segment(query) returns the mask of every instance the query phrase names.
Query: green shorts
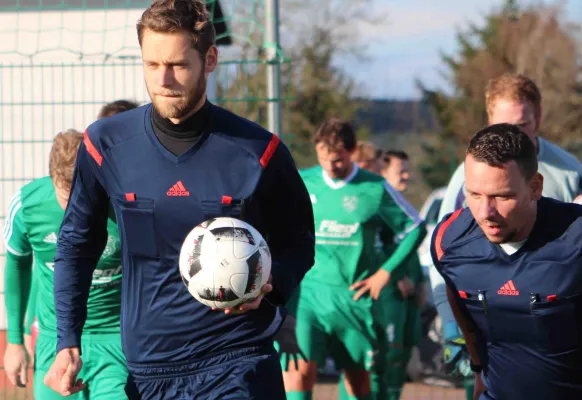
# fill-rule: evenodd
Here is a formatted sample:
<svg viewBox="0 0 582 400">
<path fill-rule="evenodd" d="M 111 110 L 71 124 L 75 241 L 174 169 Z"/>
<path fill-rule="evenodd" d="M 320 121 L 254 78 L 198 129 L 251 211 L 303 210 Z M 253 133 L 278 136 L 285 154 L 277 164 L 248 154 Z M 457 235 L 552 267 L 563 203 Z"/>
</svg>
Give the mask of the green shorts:
<svg viewBox="0 0 582 400">
<path fill-rule="evenodd" d="M 383 301 L 383 315 L 382 319 L 385 327 L 386 337 L 389 344 L 389 348 L 411 348 L 419 344 L 421 333 L 420 308 L 415 297 L 410 297 L 404 300 L 398 290 L 388 290 Z"/>
<path fill-rule="evenodd" d="M 126 366 L 126 362 L 121 345 L 121 336 L 117 334 L 83 336 L 81 348 L 83 365 L 78 378 L 82 379 L 88 385 L 83 391 L 71 396 L 63 397 L 44 384 L 44 378 L 56 356 L 56 338 L 48 336 L 44 336 L 40 333 L 35 348 L 34 377 L 34 398 L 45 400 L 63 400 L 67 399 L 80 400 L 119 400 L 127 399 L 125 388 L 128 373 Z"/>
<path fill-rule="evenodd" d="M 337 368 L 347 370 L 375 370 L 381 368 L 382 360 L 378 355 L 385 354 L 387 344 L 385 338 L 383 327 L 375 316 L 375 307 L 377 303 L 367 296 L 362 297 L 357 302 L 352 299 L 354 292 L 340 287 L 302 285 L 288 305 L 290 313 L 296 316 L 296 334 L 297 344 L 307 359 L 323 366 L 328 355 L 332 357 Z"/>
</svg>

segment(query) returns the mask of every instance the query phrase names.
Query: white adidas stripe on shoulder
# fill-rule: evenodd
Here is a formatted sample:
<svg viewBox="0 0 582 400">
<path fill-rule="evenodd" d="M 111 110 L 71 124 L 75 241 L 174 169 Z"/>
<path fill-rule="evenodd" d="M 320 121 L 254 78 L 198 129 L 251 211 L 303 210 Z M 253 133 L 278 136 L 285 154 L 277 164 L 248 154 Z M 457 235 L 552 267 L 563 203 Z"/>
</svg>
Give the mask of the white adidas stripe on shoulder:
<svg viewBox="0 0 582 400">
<path fill-rule="evenodd" d="M 8 213 L 6 217 L 3 233 L 4 238 L 7 243 L 12 234 L 14 219 L 16 215 L 22 204 L 21 201 L 21 193 L 19 190 L 13 197 L 10 202 L 8 209 Z"/>
<path fill-rule="evenodd" d="M 414 223 L 405 230 L 405 231 L 398 235 L 398 239 L 401 240 L 412 230 L 416 228 L 422 221 L 421 217 L 415 208 L 396 190 L 386 181 L 384 183 L 384 187 L 387 193 L 393 198 L 395 202 L 399 207 Z"/>
</svg>

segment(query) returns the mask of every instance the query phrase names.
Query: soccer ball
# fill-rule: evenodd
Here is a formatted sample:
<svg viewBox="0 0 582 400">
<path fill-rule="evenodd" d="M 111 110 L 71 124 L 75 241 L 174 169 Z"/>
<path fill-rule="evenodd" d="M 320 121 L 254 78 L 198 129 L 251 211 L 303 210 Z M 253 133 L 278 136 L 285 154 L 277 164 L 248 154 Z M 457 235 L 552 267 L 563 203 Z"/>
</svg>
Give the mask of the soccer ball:
<svg viewBox="0 0 582 400">
<path fill-rule="evenodd" d="M 206 221 L 195 227 L 187 236 L 181 247 L 179 262 L 180 273 L 183 280 L 192 296 L 200 302 L 208 306 L 222 309 L 235 307 L 243 303 L 252 301 L 260 294 L 261 288 L 268 280 L 271 270 L 271 256 L 267 243 L 256 229 L 247 223 L 238 219 L 226 217 L 220 217 Z"/>
</svg>

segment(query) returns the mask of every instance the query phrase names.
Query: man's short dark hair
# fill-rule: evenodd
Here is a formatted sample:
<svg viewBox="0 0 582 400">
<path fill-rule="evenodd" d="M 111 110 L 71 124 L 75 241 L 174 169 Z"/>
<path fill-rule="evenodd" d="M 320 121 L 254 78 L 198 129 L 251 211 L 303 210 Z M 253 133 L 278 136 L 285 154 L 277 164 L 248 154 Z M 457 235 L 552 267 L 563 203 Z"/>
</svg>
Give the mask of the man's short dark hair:
<svg viewBox="0 0 582 400">
<path fill-rule="evenodd" d="M 478 161 L 483 162 L 490 166 L 499 168 L 512 161 L 516 162 L 527 182 L 537 173 L 538 167 L 538 163 L 536 149 L 533 142 L 518 126 L 504 123 L 491 125 L 477 132 L 473 137 L 470 142 L 466 153 L 471 155 Z"/>
<path fill-rule="evenodd" d="M 388 150 L 384 152 L 383 159 L 387 166 L 388 165 L 389 165 L 392 159 L 395 158 L 405 161 L 410 159 L 409 158 L 406 152 L 399 150 Z"/>
<path fill-rule="evenodd" d="M 104 105 L 101 109 L 98 115 L 98 119 L 100 119 L 108 117 L 139 107 L 139 103 L 127 100 L 117 100 L 110 103 Z"/>
<path fill-rule="evenodd" d="M 355 130 L 353 128 L 350 122 L 335 117 L 327 120 L 315 131 L 314 140 L 315 144 L 324 143 L 330 150 L 337 151 L 344 149 L 350 152 L 356 148 L 357 143 Z"/>
</svg>

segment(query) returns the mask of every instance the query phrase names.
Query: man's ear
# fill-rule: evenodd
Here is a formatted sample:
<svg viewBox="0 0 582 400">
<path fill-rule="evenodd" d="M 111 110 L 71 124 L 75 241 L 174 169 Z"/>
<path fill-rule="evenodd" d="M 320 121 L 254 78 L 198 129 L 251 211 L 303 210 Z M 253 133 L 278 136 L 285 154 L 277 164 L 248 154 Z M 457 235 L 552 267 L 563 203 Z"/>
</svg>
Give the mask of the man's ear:
<svg viewBox="0 0 582 400">
<path fill-rule="evenodd" d="M 208 50 L 204 58 L 205 64 L 205 71 L 206 75 L 215 71 L 216 68 L 218 63 L 218 48 L 214 45 L 212 45 Z"/>
<path fill-rule="evenodd" d="M 540 173 L 536 173 L 532 179 L 531 179 L 529 184 L 531 192 L 532 200 L 538 201 L 542 196 L 543 188 L 543 183 L 544 179 L 542 175 Z"/>
</svg>

